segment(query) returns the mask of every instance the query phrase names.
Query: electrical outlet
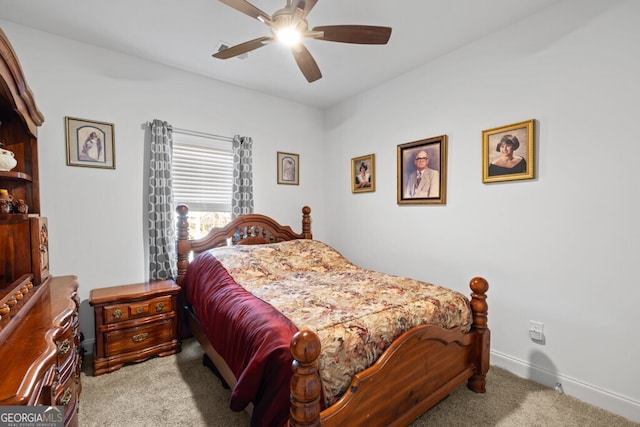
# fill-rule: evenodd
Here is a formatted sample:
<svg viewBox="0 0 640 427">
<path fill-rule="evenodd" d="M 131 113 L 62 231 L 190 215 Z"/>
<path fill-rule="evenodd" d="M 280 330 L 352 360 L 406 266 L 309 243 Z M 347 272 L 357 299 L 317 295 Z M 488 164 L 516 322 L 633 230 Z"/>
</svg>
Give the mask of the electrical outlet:
<svg viewBox="0 0 640 427">
<path fill-rule="evenodd" d="M 531 320 L 529 323 L 529 335 L 532 340 L 539 341 L 544 341 L 544 324 L 541 322 Z"/>
</svg>

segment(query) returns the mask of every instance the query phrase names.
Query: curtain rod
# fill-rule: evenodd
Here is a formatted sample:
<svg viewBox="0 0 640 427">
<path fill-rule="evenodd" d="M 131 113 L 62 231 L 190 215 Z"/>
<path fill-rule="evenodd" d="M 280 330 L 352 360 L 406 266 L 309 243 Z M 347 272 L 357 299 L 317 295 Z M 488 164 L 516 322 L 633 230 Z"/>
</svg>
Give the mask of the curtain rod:
<svg viewBox="0 0 640 427">
<path fill-rule="evenodd" d="M 172 130 L 175 132 L 188 135 L 195 136 L 210 138 L 225 141 L 233 142 L 233 137 L 229 137 L 212 134 L 196 131 L 191 130 L 172 127 Z"/>
<path fill-rule="evenodd" d="M 196 136 L 214 139 L 231 142 L 235 139 L 232 137 L 222 136 L 214 134 L 207 133 L 174 127 L 170 125 L 172 131 L 183 134 L 187 135 Z M 147 127 L 151 127 L 152 123 L 147 121 L 146 124 Z"/>
</svg>

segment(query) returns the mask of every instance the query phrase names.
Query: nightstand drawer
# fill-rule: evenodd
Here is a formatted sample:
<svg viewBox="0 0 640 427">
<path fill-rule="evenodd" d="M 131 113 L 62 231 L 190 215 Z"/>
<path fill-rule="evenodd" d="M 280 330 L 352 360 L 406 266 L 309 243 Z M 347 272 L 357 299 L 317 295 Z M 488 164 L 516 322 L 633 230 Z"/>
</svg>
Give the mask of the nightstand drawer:
<svg viewBox="0 0 640 427">
<path fill-rule="evenodd" d="M 133 302 L 125 304 L 109 305 L 104 307 L 105 317 L 105 323 L 109 324 L 156 314 L 167 313 L 173 311 L 172 303 L 172 299 L 169 295 L 148 300 Z"/>
<path fill-rule="evenodd" d="M 113 331 L 105 333 L 105 357 L 117 355 L 133 351 L 152 347 L 156 345 L 168 342 L 175 339 L 174 330 L 174 323 L 175 319 L 171 318 L 151 323 L 147 325 L 143 326 Z"/>
</svg>

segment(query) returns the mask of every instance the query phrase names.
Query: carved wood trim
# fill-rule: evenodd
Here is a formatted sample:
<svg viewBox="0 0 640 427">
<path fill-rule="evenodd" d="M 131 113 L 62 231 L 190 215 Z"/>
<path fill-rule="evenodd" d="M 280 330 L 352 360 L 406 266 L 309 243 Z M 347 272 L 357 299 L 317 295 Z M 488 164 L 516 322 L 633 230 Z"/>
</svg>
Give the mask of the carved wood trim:
<svg viewBox="0 0 640 427">
<path fill-rule="evenodd" d="M 177 258 L 178 274 L 177 283 L 180 284 L 186 272 L 189 256 L 192 252 L 196 255 L 208 249 L 227 245 L 227 239 L 231 239 L 231 244 L 255 244 L 268 243 L 300 239 L 312 239 L 310 209 L 307 205 L 302 208 L 302 233 L 296 233 L 291 227 L 280 224 L 270 217 L 259 214 L 252 214 L 244 215 L 233 220 L 224 227 L 212 229 L 204 238 L 193 240 L 189 240 L 188 205 L 178 205 L 176 211 L 178 215 L 177 250 Z"/>
<path fill-rule="evenodd" d="M 18 312 L 28 306 L 28 302 L 32 296 L 36 293 L 38 287 L 34 288 L 32 280 L 33 274 L 25 274 L 15 282 L 16 286 L 3 297 L 0 301 L 0 338 L 5 337 L 18 322 L 11 322 L 11 319 L 16 316 Z"/>
<path fill-rule="evenodd" d="M 22 68 L 16 54 L 5 33 L 0 28 L 0 77 L 0 89 L 8 92 L 6 98 L 11 102 L 14 109 L 19 112 L 22 117 L 25 121 L 33 137 L 37 135 L 37 127 L 41 125 L 44 121 L 44 116 L 38 109 L 35 103 L 33 94 L 26 82 Z"/>
</svg>

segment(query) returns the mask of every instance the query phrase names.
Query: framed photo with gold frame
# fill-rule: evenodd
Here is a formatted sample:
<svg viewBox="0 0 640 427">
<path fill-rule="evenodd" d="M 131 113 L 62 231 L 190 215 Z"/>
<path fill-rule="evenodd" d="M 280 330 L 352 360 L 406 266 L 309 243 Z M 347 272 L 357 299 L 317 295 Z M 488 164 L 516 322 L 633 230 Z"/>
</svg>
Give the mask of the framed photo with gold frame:
<svg viewBox="0 0 640 427">
<path fill-rule="evenodd" d="M 114 124 L 103 122 L 69 117 L 65 117 L 66 129 L 67 165 L 98 168 L 115 169 L 115 157 Z"/>
<path fill-rule="evenodd" d="M 442 135 L 397 146 L 397 204 L 446 204 L 447 166 L 447 135 Z"/>
<path fill-rule="evenodd" d="M 277 184 L 299 185 L 299 155 L 297 154 L 281 152 L 277 152 Z"/>
<path fill-rule="evenodd" d="M 534 137 L 534 131 L 535 119 L 482 131 L 483 160 L 482 165 L 482 183 L 531 179 L 535 176 Z"/>
<path fill-rule="evenodd" d="M 353 158 L 351 160 L 352 193 L 358 193 L 371 192 L 375 191 L 375 154 L 371 154 L 359 157 Z"/>
</svg>

